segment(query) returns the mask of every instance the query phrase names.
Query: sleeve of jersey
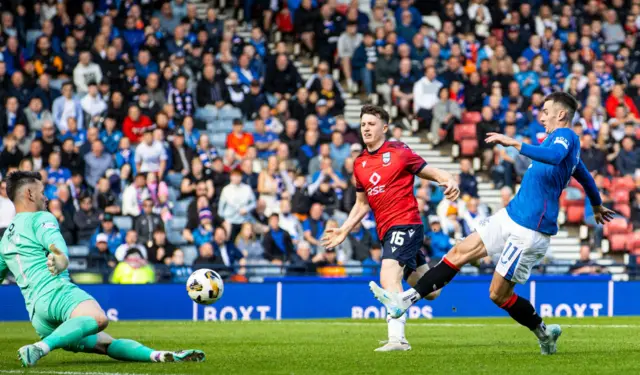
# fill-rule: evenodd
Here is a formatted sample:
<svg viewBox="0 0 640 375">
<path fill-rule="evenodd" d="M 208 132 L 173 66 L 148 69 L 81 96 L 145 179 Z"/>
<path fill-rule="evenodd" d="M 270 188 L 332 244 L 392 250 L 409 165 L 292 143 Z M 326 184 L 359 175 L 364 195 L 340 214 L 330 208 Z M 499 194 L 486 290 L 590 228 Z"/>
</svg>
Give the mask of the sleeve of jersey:
<svg viewBox="0 0 640 375">
<path fill-rule="evenodd" d="M 363 186 L 360 182 L 357 175 L 354 169 L 355 179 L 355 187 L 357 192 L 363 192 L 365 191 Z M 356 164 L 357 166 L 357 163 Z"/>
<path fill-rule="evenodd" d="M 592 206 L 598 206 L 602 204 L 602 200 L 598 189 L 593 178 L 582 161 L 580 161 L 575 170 L 573 176 L 583 187 L 588 198 Z"/>
<path fill-rule="evenodd" d="M 8 270 L 8 268 L 4 260 L 0 255 L 0 283 L 4 280 L 7 274 Z"/>
<path fill-rule="evenodd" d="M 553 165 L 558 165 L 567 155 L 571 146 L 572 137 L 565 137 L 560 134 L 554 136 L 550 142 L 550 146 L 534 146 L 529 144 L 523 143 L 520 152 L 523 155 L 528 157 L 533 160 L 543 163 Z"/>
<path fill-rule="evenodd" d="M 412 150 L 407 147 L 404 157 L 405 161 L 405 169 L 413 175 L 417 175 L 428 163 L 420 156 L 416 152 Z"/>
<path fill-rule="evenodd" d="M 50 245 L 53 244 L 68 257 L 69 255 L 67 246 L 61 233 L 56 219 L 50 212 L 42 212 L 37 218 L 34 223 L 34 231 L 37 241 L 48 251 Z"/>
</svg>

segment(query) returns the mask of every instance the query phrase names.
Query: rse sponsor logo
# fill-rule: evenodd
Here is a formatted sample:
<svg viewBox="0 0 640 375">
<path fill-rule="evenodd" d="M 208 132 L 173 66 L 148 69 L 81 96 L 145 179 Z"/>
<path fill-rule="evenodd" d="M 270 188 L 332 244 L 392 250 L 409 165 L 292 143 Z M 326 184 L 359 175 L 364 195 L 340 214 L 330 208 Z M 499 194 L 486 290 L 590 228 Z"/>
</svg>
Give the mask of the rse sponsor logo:
<svg viewBox="0 0 640 375">
<path fill-rule="evenodd" d="M 385 192 L 385 190 L 384 190 L 386 185 L 379 185 L 381 186 L 376 186 L 367 190 L 367 195 L 369 196 L 373 196 Z"/>
<path fill-rule="evenodd" d="M 568 148 L 568 141 L 563 137 L 556 137 L 553 143 L 556 144 L 556 143 L 560 144 L 566 148 L 567 150 Z"/>
<path fill-rule="evenodd" d="M 547 317 L 558 317 L 563 316 L 570 317 L 574 316 L 579 318 L 587 316 L 591 316 L 596 317 L 600 316 L 600 310 L 604 307 L 602 303 L 592 303 L 572 304 L 572 305 L 561 303 L 554 308 L 552 304 L 540 304 L 540 309 L 539 313 L 542 318 Z"/>
<path fill-rule="evenodd" d="M 359 306 L 353 306 L 351 310 L 351 319 L 378 319 L 387 317 L 386 310 L 384 307 L 370 306 L 365 307 Z M 416 306 L 414 305 L 409 308 L 406 313 L 408 318 L 413 319 L 424 318 L 429 319 L 433 319 L 433 308 L 427 305 L 421 306 Z"/>
</svg>

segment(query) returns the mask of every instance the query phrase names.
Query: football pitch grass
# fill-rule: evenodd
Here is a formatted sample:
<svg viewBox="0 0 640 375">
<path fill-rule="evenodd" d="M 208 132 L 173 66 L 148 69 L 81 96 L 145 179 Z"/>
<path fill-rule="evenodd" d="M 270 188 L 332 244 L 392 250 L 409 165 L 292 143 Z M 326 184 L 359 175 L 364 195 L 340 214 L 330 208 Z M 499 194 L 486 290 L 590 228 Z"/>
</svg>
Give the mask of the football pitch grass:
<svg viewBox="0 0 640 375">
<path fill-rule="evenodd" d="M 541 356 L 534 335 L 507 319 L 456 319 L 410 320 L 407 326 L 407 334 L 413 350 L 408 352 L 374 353 L 379 341 L 387 336 L 386 324 L 381 320 L 336 320 L 241 322 L 186 322 L 168 321 L 112 322 L 107 330 L 112 336 L 134 339 L 154 348 L 163 350 L 192 348 L 203 349 L 208 357 L 204 363 L 124 363 L 102 356 L 56 351 L 40 361 L 35 368 L 21 369 L 16 357 L 18 347 L 35 341 L 37 337 L 29 323 L 0 323 L 0 374 L 104 375 L 175 374 L 281 374 L 285 375 L 364 374 L 429 374 L 640 374 L 640 318 L 561 318 L 547 319 L 547 323 L 559 323 L 564 327 L 555 356 Z"/>
</svg>

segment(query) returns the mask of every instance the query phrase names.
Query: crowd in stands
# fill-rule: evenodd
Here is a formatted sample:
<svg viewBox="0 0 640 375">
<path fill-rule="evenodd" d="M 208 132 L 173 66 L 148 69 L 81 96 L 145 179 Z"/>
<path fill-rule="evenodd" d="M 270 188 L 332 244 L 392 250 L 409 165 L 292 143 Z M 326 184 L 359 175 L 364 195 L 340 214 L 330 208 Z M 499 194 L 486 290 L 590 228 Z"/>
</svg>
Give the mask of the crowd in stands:
<svg viewBox="0 0 640 375">
<path fill-rule="evenodd" d="M 632 230 L 640 227 L 640 49 L 636 45 L 640 29 L 640 0 L 495 1 L 307 0 L 229 2 L 233 9 L 210 8 L 199 18 L 197 5 L 186 0 L 85 0 L 0 1 L 0 139 L 0 177 L 16 169 L 40 172 L 51 211 L 58 220 L 77 270 L 103 270 L 116 283 L 143 283 L 158 280 L 185 281 L 193 268 L 215 266 L 225 276 L 241 281 L 255 274 L 375 275 L 382 256 L 373 216 L 367 216 L 337 249 L 324 249 L 319 242 L 324 230 L 341 225 L 356 200 L 352 161 L 362 152 L 357 123 L 348 123 L 344 113 L 348 97 L 355 97 L 390 108 L 394 118 L 390 138 L 399 139 L 408 130 L 442 150 L 453 142 L 459 146 L 462 200 L 451 205 L 443 200 L 441 189 L 427 182 L 416 182 L 416 195 L 425 226 L 424 252 L 434 261 L 442 257 L 456 240 L 469 234 L 492 211 L 478 196 L 478 176 L 485 175 L 501 193 L 502 206 L 507 204 L 531 161 L 512 148 L 494 147 L 483 142 L 487 132 L 499 131 L 537 146 L 546 135 L 537 118 L 546 94 L 560 90 L 573 94 L 581 104 L 572 125 L 582 141 L 581 159 L 594 174 L 606 205 L 621 213 L 614 226 L 597 227 L 583 192 L 573 183 L 561 197 L 567 224 L 587 224 L 594 228 L 593 250 L 600 251 L 602 237 L 608 237 L 612 250 L 640 254 L 640 236 Z M 13 206 L 6 198 L 5 183 L 0 181 L 0 231 L 11 222 Z M 313 66 L 314 73 L 304 81 L 295 62 Z"/>
</svg>

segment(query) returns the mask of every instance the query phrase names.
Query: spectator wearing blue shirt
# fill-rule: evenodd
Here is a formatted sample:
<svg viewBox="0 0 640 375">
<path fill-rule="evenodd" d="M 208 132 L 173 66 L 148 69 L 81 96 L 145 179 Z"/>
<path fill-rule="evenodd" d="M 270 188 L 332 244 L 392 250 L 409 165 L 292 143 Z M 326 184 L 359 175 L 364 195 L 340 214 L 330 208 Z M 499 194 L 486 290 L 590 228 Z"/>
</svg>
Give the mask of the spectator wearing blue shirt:
<svg viewBox="0 0 640 375">
<path fill-rule="evenodd" d="M 328 102 L 324 99 L 320 99 L 316 104 L 316 108 L 318 124 L 319 129 L 321 133 L 326 135 L 331 134 L 336 123 L 336 119 L 328 113 Z"/>
<path fill-rule="evenodd" d="M 258 151 L 258 157 L 262 159 L 267 159 L 270 155 L 275 155 L 277 148 L 279 144 L 279 138 L 274 132 L 267 131 L 263 120 L 259 118 L 254 121 L 255 130 L 253 134 L 254 141 L 254 145 Z"/>
<path fill-rule="evenodd" d="M 542 56 L 544 65 L 548 64 L 549 60 L 549 54 L 547 50 L 541 48 L 541 38 L 535 34 L 530 37 L 529 42 L 529 47 L 524 50 L 522 56 L 526 58 L 530 63 L 538 55 Z"/>
<path fill-rule="evenodd" d="M 184 285 L 193 271 L 191 267 L 184 264 L 184 252 L 180 249 L 176 249 L 172 254 L 170 266 L 171 280 L 172 283 L 180 283 Z"/>
<path fill-rule="evenodd" d="M 321 244 L 320 239 L 325 230 L 326 222 L 322 217 L 324 212 L 324 207 L 319 203 L 314 203 L 311 207 L 308 218 L 302 223 L 303 227 L 304 235 L 304 239 L 311 244 L 316 251 Z"/>
<path fill-rule="evenodd" d="M 142 49 L 138 54 L 136 64 L 135 62 L 136 75 L 142 79 L 146 80 L 146 79 L 150 73 L 159 73 L 159 68 L 157 63 L 151 59 L 151 53 L 146 49 Z"/>
<path fill-rule="evenodd" d="M 414 26 L 412 19 L 412 15 L 409 9 L 401 12 L 401 19 L 396 29 L 398 36 L 406 41 L 411 41 L 418 32 L 418 28 Z"/>
<path fill-rule="evenodd" d="M 100 133 L 100 139 L 103 143 L 108 153 L 115 154 L 118 152 L 118 148 L 120 141 L 123 137 L 123 133 L 119 130 L 115 129 L 116 125 L 116 121 L 112 114 L 108 114 L 105 119 L 103 129 Z"/>
<path fill-rule="evenodd" d="M 53 151 L 49 156 L 48 161 L 50 166 L 46 169 L 48 176 L 48 183 L 52 185 L 56 185 L 62 183 L 67 183 L 71 177 L 71 173 L 69 169 L 60 166 L 61 164 L 61 156 L 59 152 Z"/>
<path fill-rule="evenodd" d="M 234 70 L 237 73 L 239 82 L 245 86 L 250 86 L 254 80 L 260 80 L 261 76 L 260 72 L 250 65 L 250 60 L 248 55 L 242 54 L 238 59 L 238 63 Z"/>
<path fill-rule="evenodd" d="M 529 70 L 529 61 L 524 57 L 519 57 L 517 61 L 520 71 L 515 74 L 515 78 L 519 85 L 523 96 L 530 98 L 535 90 L 539 87 L 539 78 L 538 73 Z"/>
<path fill-rule="evenodd" d="M 268 55 L 268 48 L 266 39 L 265 39 L 261 29 L 255 25 L 251 31 L 251 36 L 249 44 L 254 47 L 257 54 L 264 60 Z"/>
<path fill-rule="evenodd" d="M 125 242 L 126 232 L 118 228 L 113 222 L 113 216 L 110 214 L 104 214 L 103 220 L 94 233 L 90 241 L 90 249 L 95 249 L 100 237 L 104 239 L 108 246 L 109 251 L 111 254 L 115 254 L 117 248 Z"/>
<path fill-rule="evenodd" d="M 363 276 L 375 276 L 379 275 L 381 263 L 381 259 L 382 253 L 380 246 L 377 244 L 370 249 L 370 253 L 369 257 L 365 259 L 362 263 L 363 269 Z"/>
<path fill-rule="evenodd" d="M 118 150 L 115 155 L 115 161 L 117 169 L 121 169 L 123 165 L 128 164 L 132 168 L 132 172 L 135 176 L 136 170 L 135 155 L 134 151 L 131 147 L 129 138 L 124 137 L 120 139 Z"/>
<path fill-rule="evenodd" d="M 197 147 L 200 137 L 200 131 L 194 128 L 194 122 L 192 116 L 188 116 L 183 119 L 182 125 L 182 129 L 184 133 L 185 143 L 188 147 L 195 151 Z"/>
<path fill-rule="evenodd" d="M 269 230 L 264 236 L 263 241 L 264 257 L 273 264 L 281 265 L 285 262 L 291 259 L 294 253 L 294 247 L 289 233 L 280 227 L 278 214 L 274 213 L 269 217 L 268 222 Z"/>
<path fill-rule="evenodd" d="M 78 128 L 76 119 L 70 116 L 67 120 L 67 131 L 61 132 L 58 138 L 60 142 L 64 142 L 67 139 L 73 139 L 75 147 L 80 147 L 87 142 L 87 135 L 85 130 Z"/>
<path fill-rule="evenodd" d="M 238 265 L 239 261 L 245 257 L 239 249 L 234 245 L 233 241 L 227 241 L 227 233 L 224 227 L 216 227 L 213 238 L 214 253 L 216 257 L 222 260 L 224 264 L 229 270 L 233 270 L 234 266 Z"/>
<path fill-rule="evenodd" d="M 415 29 L 419 29 L 422 24 L 422 16 L 420 12 L 416 7 L 412 6 L 410 0 L 400 0 L 397 8 L 395 12 L 396 24 L 398 25 L 402 24 L 402 18 L 404 11 L 408 11 L 411 15 L 411 23 Z"/>
<path fill-rule="evenodd" d="M 199 248 L 202 244 L 207 243 L 211 243 L 213 240 L 214 229 L 212 224 L 213 216 L 212 211 L 208 208 L 201 208 L 198 213 L 198 217 L 200 224 L 192 233 L 195 246 Z"/>
<path fill-rule="evenodd" d="M 450 237 L 442 231 L 440 220 L 437 216 L 430 216 L 429 219 L 430 226 L 430 230 L 427 234 L 428 239 L 430 240 L 430 244 L 432 253 L 432 258 L 437 259 L 442 259 L 450 249 L 452 245 L 452 241 Z"/>
</svg>

